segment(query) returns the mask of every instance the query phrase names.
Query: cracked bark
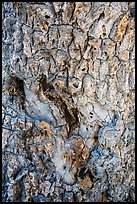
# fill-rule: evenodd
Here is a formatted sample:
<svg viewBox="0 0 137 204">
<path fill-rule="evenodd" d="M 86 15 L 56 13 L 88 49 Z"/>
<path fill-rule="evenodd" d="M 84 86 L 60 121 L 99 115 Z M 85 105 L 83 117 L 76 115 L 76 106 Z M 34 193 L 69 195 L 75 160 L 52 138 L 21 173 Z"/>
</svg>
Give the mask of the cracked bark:
<svg viewBox="0 0 137 204">
<path fill-rule="evenodd" d="M 54 202 L 92 202 L 96 201 L 103 202 L 121 202 L 126 201 L 131 202 L 135 201 L 135 157 L 134 153 L 135 141 L 135 123 L 134 119 L 135 107 L 135 10 L 134 2 L 38 2 L 2 2 L 2 9 L 2 78 L 2 124 L 3 128 L 2 145 L 2 159 L 3 163 L 2 174 L 2 199 L 6 202 L 26 201 L 35 202 L 39 201 Z"/>
</svg>

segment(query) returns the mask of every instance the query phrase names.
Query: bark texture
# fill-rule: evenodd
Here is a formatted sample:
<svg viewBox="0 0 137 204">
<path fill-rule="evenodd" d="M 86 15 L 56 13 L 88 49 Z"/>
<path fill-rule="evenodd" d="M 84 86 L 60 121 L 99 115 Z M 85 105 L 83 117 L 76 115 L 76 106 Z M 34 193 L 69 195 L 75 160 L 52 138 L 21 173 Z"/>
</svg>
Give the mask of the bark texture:
<svg viewBox="0 0 137 204">
<path fill-rule="evenodd" d="M 135 107 L 134 99 L 135 95 L 135 16 L 134 2 L 10 2 L 2 2 L 2 9 L 2 61 L 3 65 L 2 72 L 3 85 L 2 96 L 2 123 L 3 127 L 2 158 L 3 162 L 2 173 L 2 197 L 5 202 L 27 201 L 34 202 L 82 202 L 112 202 L 135 201 L 135 157 L 134 153 L 135 143 L 135 123 L 134 119 Z"/>
</svg>

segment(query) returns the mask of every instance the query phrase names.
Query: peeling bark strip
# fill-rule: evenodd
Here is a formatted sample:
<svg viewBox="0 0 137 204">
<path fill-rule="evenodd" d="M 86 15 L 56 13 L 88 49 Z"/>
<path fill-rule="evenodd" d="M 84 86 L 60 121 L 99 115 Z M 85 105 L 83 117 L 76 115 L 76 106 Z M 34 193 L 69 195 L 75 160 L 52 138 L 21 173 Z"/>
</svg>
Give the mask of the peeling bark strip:
<svg viewBox="0 0 137 204">
<path fill-rule="evenodd" d="M 2 71 L 2 125 L 3 129 L 2 144 L 2 159 L 3 163 L 2 174 L 2 202 L 103 202 L 135 202 L 135 151 L 135 122 L 134 118 L 135 108 L 135 15 L 135 2 L 11 2 L 2 2 L 2 62 L 3 66 Z"/>
</svg>

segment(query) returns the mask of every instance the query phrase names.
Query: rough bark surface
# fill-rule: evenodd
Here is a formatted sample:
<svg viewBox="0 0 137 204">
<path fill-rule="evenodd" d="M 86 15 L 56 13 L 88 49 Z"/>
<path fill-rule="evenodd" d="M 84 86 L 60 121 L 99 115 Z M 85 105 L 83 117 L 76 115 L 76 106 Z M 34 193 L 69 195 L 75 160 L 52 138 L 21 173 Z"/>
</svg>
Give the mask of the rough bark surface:
<svg viewBox="0 0 137 204">
<path fill-rule="evenodd" d="M 134 101 L 135 93 L 135 16 L 134 2 L 10 2 L 3 2 L 2 7 L 2 50 L 2 61 L 3 65 L 2 72 L 3 85 L 2 96 L 2 123 L 3 127 L 2 158 L 3 163 L 2 172 L 2 193 L 3 201 L 10 202 L 22 201 L 39 202 L 77 202 L 96 202 L 112 202 L 135 201 L 135 157 L 134 153 L 135 143 L 134 121 L 135 105 Z"/>
</svg>

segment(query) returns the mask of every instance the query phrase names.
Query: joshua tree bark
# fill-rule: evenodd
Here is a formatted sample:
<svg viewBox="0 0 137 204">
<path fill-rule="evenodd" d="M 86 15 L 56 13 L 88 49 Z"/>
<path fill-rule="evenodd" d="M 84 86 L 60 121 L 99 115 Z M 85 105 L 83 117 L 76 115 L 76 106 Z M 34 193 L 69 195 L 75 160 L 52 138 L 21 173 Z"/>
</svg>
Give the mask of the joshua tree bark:
<svg viewBox="0 0 137 204">
<path fill-rule="evenodd" d="M 2 143 L 2 197 L 5 202 L 27 201 L 34 202 L 40 201 L 59 202 L 65 201 L 70 202 L 96 202 L 112 202 L 135 201 L 135 154 L 134 150 L 135 144 L 135 123 L 134 119 L 135 107 L 134 99 L 135 95 L 135 15 L 134 2 L 2 2 L 2 61 L 3 65 L 2 72 L 2 124 L 3 128 Z"/>
</svg>

